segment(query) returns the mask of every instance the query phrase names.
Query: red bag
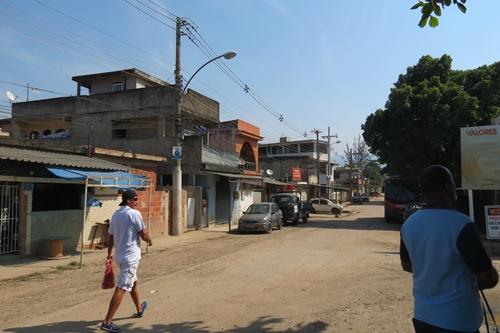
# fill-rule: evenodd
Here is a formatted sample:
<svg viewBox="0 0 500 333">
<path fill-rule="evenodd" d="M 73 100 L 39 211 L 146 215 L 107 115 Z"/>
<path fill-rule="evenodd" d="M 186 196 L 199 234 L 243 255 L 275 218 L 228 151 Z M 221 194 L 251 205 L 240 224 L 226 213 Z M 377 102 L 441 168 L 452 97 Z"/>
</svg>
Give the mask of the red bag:
<svg viewBox="0 0 500 333">
<path fill-rule="evenodd" d="M 114 287 L 115 286 L 114 275 L 114 269 L 112 260 L 107 260 L 107 261 L 105 265 L 105 269 L 104 278 L 101 285 L 102 289 L 109 289 Z"/>
</svg>

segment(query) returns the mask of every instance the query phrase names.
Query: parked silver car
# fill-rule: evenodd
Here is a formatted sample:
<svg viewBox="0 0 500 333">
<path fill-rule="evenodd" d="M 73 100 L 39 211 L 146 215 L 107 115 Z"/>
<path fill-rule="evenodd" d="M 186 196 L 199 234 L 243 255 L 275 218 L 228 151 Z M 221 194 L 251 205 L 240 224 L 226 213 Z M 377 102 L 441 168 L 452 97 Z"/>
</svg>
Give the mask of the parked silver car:
<svg viewBox="0 0 500 333">
<path fill-rule="evenodd" d="M 281 229 L 283 222 L 283 216 L 281 211 L 275 203 L 267 202 L 255 204 L 250 205 L 238 222 L 238 231 L 242 232 L 255 231 L 265 231 L 270 233 L 274 228 Z"/>
<path fill-rule="evenodd" d="M 328 213 L 337 214 L 335 215 L 341 214 L 343 210 L 343 206 L 339 204 L 335 203 L 334 203 L 328 199 L 324 198 L 313 198 L 309 201 L 311 206 L 310 211 L 312 213 Z"/>
</svg>

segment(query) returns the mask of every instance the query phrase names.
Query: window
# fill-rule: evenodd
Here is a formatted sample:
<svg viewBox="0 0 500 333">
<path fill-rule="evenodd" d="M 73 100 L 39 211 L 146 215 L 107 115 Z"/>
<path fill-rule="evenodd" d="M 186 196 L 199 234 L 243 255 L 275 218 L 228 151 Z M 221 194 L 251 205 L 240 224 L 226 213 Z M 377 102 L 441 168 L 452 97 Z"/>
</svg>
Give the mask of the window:
<svg viewBox="0 0 500 333">
<path fill-rule="evenodd" d="M 111 88 L 112 92 L 124 91 L 123 90 L 123 82 L 114 82 L 116 83 L 112 83 L 112 90 Z"/>
<path fill-rule="evenodd" d="M 328 201 L 323 199 L 321 201 L 320 199 L 320 204 L 324 205 L 328 205 Z"/>
<path fill-rule="evenodd" d="M 33 194 L 32 211 L 47 211 L 60 210 L 83 209 L 83 203 L 84 185 L 72 184 L 44 184 L 36 183 L 34 185 Z"/>
<path fill-rule="evenodd" d="M 112 129 L 112 138 L 115 139 L 122 139 L 127 137 L 127 130 L 125 129 Z"/>
</svg>

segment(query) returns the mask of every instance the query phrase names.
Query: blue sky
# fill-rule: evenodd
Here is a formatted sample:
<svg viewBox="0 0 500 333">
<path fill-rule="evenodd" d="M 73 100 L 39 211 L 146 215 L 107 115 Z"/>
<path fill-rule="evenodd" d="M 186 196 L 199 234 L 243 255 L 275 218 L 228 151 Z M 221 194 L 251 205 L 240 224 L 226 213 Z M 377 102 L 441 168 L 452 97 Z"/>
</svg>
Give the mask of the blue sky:
<svg viewBox="0 0 500 333">
<path fill-rule="evenodd" d="M 289 0 L 127 0 L 144 9 L 142 2 L 158 9 L 151 1 L 161 5 L 177 16 L 185 17 L 196 24 L 201 35 L 218 54 L 231 50 L 237 51 L 237 57 L 225 63 L 271 111 L 264 109 L 217 67 L 211 64 L 196 76 L 190 87 L 220 102 L 222 120 L 239 118 L 260 126 L 265 143 L 275 141 L 282 135 L 301 140 L 305 131 L 310 139 L 315 128 L 326 132 L 328 125 L 342 142 L 333 148 L 341 156 L 346 144 L 361 132 L 361 125 L 368 115 L 384 105 L 391 87 L 400 75 L 423 55 L 441 56 L 444 52 L 452 56 L 454 69 L 469 69 L 500 60 L 500 44 L 497 39 L 500 32 L 500 0 L 470 1 L 466 16 L 454 8 L 445 9 L 437 29 L 418 28 L 419 12 L 408 10 L 416 1 L 390 0 L 379 1 Z M 0 7 L 0 80 L 30 85 L 67 94 L 76 94 L 76 84 L 71 80 L 71 76 L 136 67 L 170 82 L 174 79 L 175 31 L 150 18 L 123 0 L 1 0 Z M 208 59 L 187 37 L 182 38 L 182 68 L 185 79 Z M 26 89 L 0 82 L 0 105 L 5 112 L 8 101 L 4 92 L 10 89 L 21 101 L 26 99 Z M 59 96 L 54 94 L 32 92 L 30 97 L 34 99 Z M 46 4 L 76 19 L 82 24 L 43 5 Z M 174 24 L 163 16 L 155 15 L 168 24 Z M 285 118 L 284 123 L 278 120 L 280 113 Z"/>
</svg>

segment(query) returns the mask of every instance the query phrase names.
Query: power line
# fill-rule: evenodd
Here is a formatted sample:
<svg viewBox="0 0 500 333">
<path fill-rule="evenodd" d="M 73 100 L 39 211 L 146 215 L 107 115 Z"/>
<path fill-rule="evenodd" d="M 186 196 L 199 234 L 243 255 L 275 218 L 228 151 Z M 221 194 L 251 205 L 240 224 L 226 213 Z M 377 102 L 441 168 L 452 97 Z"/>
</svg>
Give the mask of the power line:
<svg viewBox="0 0 500 333">
<path fill-rule="evenodd" d="M 159 19 L 148 13 L 144 10 L 133 4 L 128 0 L 124 0 L 126 3 L 140 11 L 149 17 L 162 24 L 167 27 L 172 29 L 175 30 L 176 28 L 170 25 Z M 143 2 L 138 1 L 141 3 Z"/>
<path fill-rule="evenodd" d="M 89 47 L 99 52 L 97 55 L 99 57 L 101 52 L 107 54 L 110 58 L 115 59 L 119 59 L 124 63 L 128 63 L 135 67 L 140 67 L 133 63 L 127 59 L 123 58 L 116 54 L 114 48 L 113 50 L 107 45 L 100 43 L 80 34 L 70 31 L 65 27 L 54 25 L 59 31 L 63 31 L 71 35 L 81 39 L 95 45 L 99 46 L 102 49 L 98 49 L 94 47 Z M 35 33 L 37 33 L 41 30 L 60 37 L 74 43 L 79 46 L 83 47 L 83 52 L 87 52 L 88 47 L 89 48 L 88 44 L 82 44 L 59 33 L 54 32 L 48 29 L 35 24 L 33 22 L 24 20 L 19 18 L 20 17 L 15 17 L 15 23 L 18 23 L 18 21 L 23 21 L 25 25 L 29 25 L 36 28 Z M 0 3 L 20 13 L 25 17 L 28 16 L 42 23 L 46 27 L 50 26 L 52 23 L 45 20 L 37 16 L 33 15 L 14 6 L 5 3 Z M 142 62 L 144 59 L 139 60 L 134 57 L 134 61 Z M 158 65 L 153 65 L 149 62 L 150 66 L 155 67 Z M 149 70 L 147 71 L 154 74 L 154 71 Z M 103 50 L 108 50 L 108 52 L 104 52 Z M 95 52 L 93 57 L 95 59 Z"/>
<path fill-rule="evenodd" d="M 104 31 L 92 25 L 85 22 L 66 13 L 49 5 L 43 3 L 39 0 L 33 0 L 35 1 L 41 5 L 53 11 L 58 13 L 63 16 L 72 20 L 88 28 L 98 32 L 104 35 L 129 47 L 139 51 L 142 53 L 146 53 L 151 54 L 150 52 L 127 42 Z M 158 60 L 160 60 L 155 56 L 153 57 Z"/>
</svg>

